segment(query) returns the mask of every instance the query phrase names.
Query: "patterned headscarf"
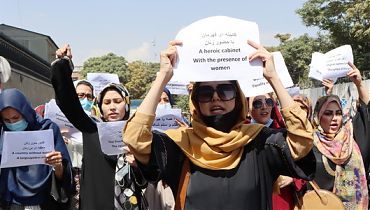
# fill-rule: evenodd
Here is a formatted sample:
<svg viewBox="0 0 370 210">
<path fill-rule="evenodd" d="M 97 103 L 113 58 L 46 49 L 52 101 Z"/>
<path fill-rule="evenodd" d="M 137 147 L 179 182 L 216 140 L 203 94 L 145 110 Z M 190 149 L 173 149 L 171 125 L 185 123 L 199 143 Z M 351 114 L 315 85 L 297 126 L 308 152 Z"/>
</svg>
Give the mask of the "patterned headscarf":
<svg viewBox="0 0 370 210">
<path fill-rule="evenodd" d="M 314 114 L 314 123 L 316 126 L 316 131 L 314 137 L 314 144 L 321 153 L 324 156 L 336 164 L 335 177 L 333 192 L 341 199 L 345 206 L 351 209 L 367 209 L 368 203 L 368 191 L 367 187 L 366 174 L 360 150 L 353 137 L 353 129 L 351 120 L 347 121 L 336 134 L 328 134 L 320 127 L 320 120 L 329 103 L 334 102 L 341 108 L 340 100 L 339 97 L 331 95 L 322 97 L 316 103 Z"/>
</svg>

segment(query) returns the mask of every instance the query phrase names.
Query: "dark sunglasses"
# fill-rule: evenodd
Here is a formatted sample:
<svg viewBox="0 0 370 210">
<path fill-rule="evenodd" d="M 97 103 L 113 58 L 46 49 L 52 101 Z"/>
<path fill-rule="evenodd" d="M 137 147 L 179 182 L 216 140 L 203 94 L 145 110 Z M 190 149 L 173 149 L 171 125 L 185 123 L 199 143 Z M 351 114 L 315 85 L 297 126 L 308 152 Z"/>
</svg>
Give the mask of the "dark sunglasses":
<svg viewBox="0 0 370 210">
<path fill-rule="evenodd" d="M 92 99 L 93 101 L 93 95 L 88 93 L 77 93 L 79 99 L 80 98 L 81 99 L 86 98 L 91 101 Z"/>
<path fill-rule="evenodd" d="M 254 109 L 258 109 L 262 108 L 263 104 L 265 103 L 267 107 L 272 107 L 274 106 L 274 102 L 273 99 L 269 98 L 268 98 L 264 100 L 266 101 L 264 102 L 263 103 L 262 99 L 260 99 L 253 101 L 252 105 Z"/>
<path fill-rule="evenodd" d="M 216 86 L 216 89 L 210 86 L 199 86 L 197 89 L 197 91 L 196 98 L 198 102 L 204 103 L 212 101 L 212 99 L 215 91 L 216 92 L 217 92 L 219 98 L 223 101 L 228 101 L 234 99 L 236 96 L 236 89 L 234 85 L 232 84 L 220 84 Z"/>
</svg>

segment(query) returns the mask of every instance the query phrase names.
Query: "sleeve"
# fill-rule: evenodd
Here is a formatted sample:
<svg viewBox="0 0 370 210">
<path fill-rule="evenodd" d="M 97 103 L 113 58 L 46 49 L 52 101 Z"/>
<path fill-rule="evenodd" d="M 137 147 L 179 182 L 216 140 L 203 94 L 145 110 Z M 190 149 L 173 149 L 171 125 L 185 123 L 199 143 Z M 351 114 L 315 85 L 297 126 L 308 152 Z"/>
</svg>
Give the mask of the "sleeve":
<svg viewBox="0 0 370 210">
<path fill-rule="evenodd" d="M 171 188 L 176 193 L 183 163 L 184 156 L 180 148 L 176 145 L 172 139 L 171 139 L 165 134 L 153 130 L 153 141 L 151 145 L 151 152 L 148 164 L 145 165 L 139 162 L 138 161 L 138 165 L 146 180 L 150 182 L 157 182 L 160 180 L 164 180 Z"/>
<path fill-rule="evenodd" d="M 370 170 L 369 169 L 370 159 L 370 118 L 369 114 L 370 108 L 370 103 L 366 105 L 361 101 L 358 109 L 356 114 L 353 119 L 353 128 L 354 138 L 360 149 L 366 171 Z"/>
<path fill-rule="evenodd" d="M 127 144 L 137 160 L 143 164 L 148 164 L 151 152 L 151 147 L 153 136 L 151 129 L 152 125 L 154 121 L 155 117 L 154 115 L 148 115 L 141 113 L 136 112 L 127 122 L 123 132 L 123 140 L 125 144 Z"/>
<path fill-rule="evenodd" d="M 270 168 L 275 176 L 283 175 L 306 180 L 312 180 L 314 177 L 314 173 L 316 168 L 316 164 L 315 157 L 312 150 L 309 150 L 306 155 L 297 160 L 294 159 L 289 147 L 288 142 L 285 140 L 288 133 L 285 129 L 276 130 L 276 129 L 267 128 L 262 131 L 267 136 L 264 148 L 267 153 L 266 156 Z"/>
<path fill-rule="evenodd" d="M 55 93 L 56 102 L 64 114 L 67 118 L 76 128 L 82 132 L 95 132 L 97 128 L 94 122 L 84 111 L 80 103 L 71 77 L 72 71 L 69 65 L 68 60 L 64 59 L 55 62 L 51 67 L 51 82 L 53 86 Z"/>
<path fill-rule="evenodd" d="M 291 153 L 294 160 L 297 160 L 305 156 L 309 153 L 313 146 L 313 128 L 310 121 L 307 117 L 307 113 L 301 109 L 297 103 L 294 104 L 281 110 L 285 120 L 287 131 L 288 131 L 286 139 L 288 145 Z"/>
</svg>

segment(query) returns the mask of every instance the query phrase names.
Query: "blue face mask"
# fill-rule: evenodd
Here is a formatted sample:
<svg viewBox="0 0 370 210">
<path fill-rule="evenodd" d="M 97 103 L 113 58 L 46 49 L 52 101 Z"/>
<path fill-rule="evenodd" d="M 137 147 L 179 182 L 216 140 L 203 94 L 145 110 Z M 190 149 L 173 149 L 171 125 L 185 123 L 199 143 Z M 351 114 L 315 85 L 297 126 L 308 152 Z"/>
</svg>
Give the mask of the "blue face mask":
<svg viewBox="0 0 370 210">
<path fill-rule="evenodd" d="M 83 109 L 87 111 L 91 111 L 92 105 L 93 107 L 93 102 L 87 99 L 88 98 L 83 98 L 85 99 L 80 100 L 81 105 Z"/>
<path fill-rule="evenodd" d="M 172 108 L 170 103 L 165 103 L 163 104 L 158 104 L 157 106 L 157 110 L 170 110 Z"/>
<path fill-rule="evenodd" d="M 13 131 L 23 131 L 27 128 L 28 124 L 28 123 L 25 119 L 21 119 L 23 120 L 20 120 L 14 123 L 7 123 L 5 122 L 6 127 L 10 130 Z"/>
</svg>

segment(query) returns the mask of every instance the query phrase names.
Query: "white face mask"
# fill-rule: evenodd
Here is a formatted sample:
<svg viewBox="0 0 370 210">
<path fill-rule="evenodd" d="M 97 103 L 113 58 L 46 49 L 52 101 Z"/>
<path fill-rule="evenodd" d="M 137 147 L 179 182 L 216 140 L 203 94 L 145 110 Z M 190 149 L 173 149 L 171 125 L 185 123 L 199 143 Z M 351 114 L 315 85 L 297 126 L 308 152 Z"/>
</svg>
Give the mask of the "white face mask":
<svg viewBox="0 0 370 210">
<path fill-rule="evenodd" d="M 158 110 L 168 110 L 172 108 L 170 103 L 165 103 L 163 104 L 158 104 L 157 109 Z"/>
</svg>

